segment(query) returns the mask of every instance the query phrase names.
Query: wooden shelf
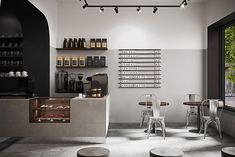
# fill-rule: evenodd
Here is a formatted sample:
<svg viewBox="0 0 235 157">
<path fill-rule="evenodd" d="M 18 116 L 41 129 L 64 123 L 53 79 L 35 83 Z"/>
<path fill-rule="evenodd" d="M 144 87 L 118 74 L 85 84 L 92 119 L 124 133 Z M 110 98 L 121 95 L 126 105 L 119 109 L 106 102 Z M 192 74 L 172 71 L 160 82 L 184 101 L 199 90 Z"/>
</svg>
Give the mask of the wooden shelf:
<svg viewBox="0 0 235 157">
<path fill-rule="evenodd" d="M 14 59 L 15 58 L 19 59 L 20 58 L 24 58 L 21 56 L 0 56 L 0 58 L 9 58 Z"/>
<path fill-rule="evenodd" d="M 0 40 L 22 40 L 24 38 L 21 36 L 17 36 L 19 37 L 0 37 Z"/>
<path fill-rule="evenodd" d="M 119 59 L 161 59 L 161 57 L 119 57 Z"/>
<path fill-rule="evenodd" d="M 22 49 L 24 47 L 0 47 L 0 49 Z"/>
<path fill-rule="evenodd" d="M 162 71 L 160 70 L 146 70 L 143 69 L 139 70 L 117 70 L 121 72 L 130 71 L 148 71 L 152 72 L 157 71 Z"/>
<path fill-rule="evenodd" d="M 118 63 L 142 63 L 140 64 L 145 63 L 162 63 L 158 61 L 154 62 L 148 61 L 150 62 L 146 61 L 147 62 L 141 61 L 135 61 L 125 62 L 123 61 Z"/>
<path fill-rule="evenodd" d="M 23 66 L 0 66 L 0 68 L 23 68 Z"/>
<path fill-rule="evenodd" d="M 124 82 L 122 82 L 117 84 L 128 84 L 133 85 L 137 84 L 135 85 L 140 84 L 144 85 L 151 84 L 151 85 L 162 84 L 159 82 L 134 82 L 136 83 L 132 82 L 127 83 L 129 82 L 122 83 Z"/>
<path fill-rule="evenodd" d="M 119 55 L 155 55 L 153 56 L 161 55 L 161 53 L 119 53 Z"/>
<path fill-rule="evenodd" d="M 157 67 L 155 68 L 160 67 L 162 67 L 157 65 L 153 66 L 155 65 L 151 66 L 134 66 L 130 65 L 132 66 L 117 66 L 120 67 L 125 67 L 123 68 L 128 67 L 138 67 L 136 68 L 141 67 L 139 68 L 144 67 L 142 68 L 149 67 Z"/>
<path fill-rule="evenodd" d="M 156 86 L 158 87 L 118 87 L 121 88 L 162 88 L 160 87 Z"/>
<path fill-rule="evenodd" d="M 95 68 L 108 68 L 108 66 L 95 66 L 97 67 L 93 66 L 91 67 L 58 67 L 56 68 L 61 68 L 61 69 L 65 68 L 69 68 L 76 69 L 76 68 L 81 69 L 92 68 L 90 69 Z"/>
<path fill-rule="evenodd" d="M 60 51 L 65 50 L 77 51 L 81 51 L 86 50 L 84 51 L 91 50 L 108 50 L 108 48 L 56 48 L 56 50 L 60 50 L 58 51 L 62 50 Z"/>
<path fill-rule="evenodd" d="M 119 78 L 119 80 L 161 80 L 161 78 Z"/>
<path fill-rule="evenodd" d="M 162 75 L 160 74 L 117 74 L 119 75 L 123 75 L 127 76 L 125 75 L 130 76 L 135 75 L 133 76 L 137 75 L 135 76 L 142 75 L 147 75 L 151 76 L 158 75 Z"/>
</svg>

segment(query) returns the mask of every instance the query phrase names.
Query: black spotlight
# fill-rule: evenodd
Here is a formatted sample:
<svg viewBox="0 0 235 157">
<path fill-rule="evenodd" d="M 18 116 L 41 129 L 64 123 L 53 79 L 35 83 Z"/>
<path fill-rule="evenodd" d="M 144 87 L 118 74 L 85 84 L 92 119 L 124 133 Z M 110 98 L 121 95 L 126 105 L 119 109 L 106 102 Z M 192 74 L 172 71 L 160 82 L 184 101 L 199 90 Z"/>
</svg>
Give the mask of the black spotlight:
<svg viewBox="0 0 235 157">
<path fill-rule="evenodd" d="M 100 11 L 101 13 L 105 10 L 104 9 L 103 7 L 100 7 Z"/>
<path fill-rule="evenodd" d="M 159 8 L 155 7 L 153 9 L 153 13 L 156 13 L 158 9 Z"/>
<path fill-rule="evenodd" d="M 137 10 L 139 12 L 141 12 L 141 7 L 138 7 Z"/>
<path fill-rule="evenodd" d="M 85 5 L 83 5 L 84 10 L 88 5 L 87 2 Z"/>
<path fill-rule="evenodd" d="M 116 7 L 114 9 L 116 14 L 117 12 L 118 14 L 118 7 Z"/>
</svg>

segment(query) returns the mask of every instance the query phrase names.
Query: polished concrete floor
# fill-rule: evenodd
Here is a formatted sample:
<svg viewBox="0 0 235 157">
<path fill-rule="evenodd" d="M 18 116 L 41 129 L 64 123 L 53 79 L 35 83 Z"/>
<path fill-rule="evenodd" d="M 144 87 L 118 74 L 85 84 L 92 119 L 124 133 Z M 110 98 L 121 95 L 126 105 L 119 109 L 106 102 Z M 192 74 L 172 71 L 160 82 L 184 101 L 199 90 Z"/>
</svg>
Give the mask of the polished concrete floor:
<svg viewBox="0 0 235 157">
<path fill-rule="evenodd" d="M 75 140 L 77 139 L 75 138 L 21 138 L 11 139 L 7 142 L 1 142 L 7 139 L 0 138 L 0 157 L 76 157 L 76 152 L 80 149 L 86 147 L 96 146 L 100 146 L 108 148 L 111 152 L 110 157 L 149 157 L 149 149 L 156 147 L 176 147 L 181 149 L 184 153 L 184 157 L 220 157 L 220 151 L 222 147 L 231 146 L 235 146 L 235 139 L 232 138 L 226 135 L 223 135 L 223 139 L 220 139 L 216 131 L 210 128 L 208 132 L 208 136 L 205 140 L 203 136 L 196 133 L 191 132 L 192 127 L 187 128 L 183 127 L 175 126 L 167 127 L 167 136 L 165 140 L 163 138 L 160 131 L 157 131 L 157 134 L 152 134 L 148 140 L 146 137 L 146 133 L 144 133 L 144 128 L 132 127 L 126 128 L 114 128 L 109 130 L 108 136 L 105 144 L 99 144 L 81 143 Z M 9 146 L 6 144 L 12 142 L 13 144 Z"/>
</svg>

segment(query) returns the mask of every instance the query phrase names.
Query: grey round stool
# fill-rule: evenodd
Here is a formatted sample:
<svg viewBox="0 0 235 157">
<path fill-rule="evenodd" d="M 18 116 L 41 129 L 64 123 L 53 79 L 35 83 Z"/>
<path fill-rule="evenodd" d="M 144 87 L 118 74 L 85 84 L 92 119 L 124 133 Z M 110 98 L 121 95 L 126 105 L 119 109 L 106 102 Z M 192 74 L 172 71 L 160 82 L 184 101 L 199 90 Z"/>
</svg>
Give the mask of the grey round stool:
<svg viewBox="0 0 235 157">
<path fill-rule="evenodd" d="M 90 147 L 81 149 L 77 152 L 77 157 L 109 157 L 110 151 L 108 149 L 101 147 Z"/>
<path fill-rule="evenodd" d="M 184 154 L 183 151 L 177 148 L 163 147 L 157 147 L 150 150 L 150 157 L 183 157 Z"/>
<path fill-rule="evenodd" d="M 235 157 L 235 147 L 225 147 L 224 149 L 223 147 L 221 153 L 222 157 Z"/>
</svg>

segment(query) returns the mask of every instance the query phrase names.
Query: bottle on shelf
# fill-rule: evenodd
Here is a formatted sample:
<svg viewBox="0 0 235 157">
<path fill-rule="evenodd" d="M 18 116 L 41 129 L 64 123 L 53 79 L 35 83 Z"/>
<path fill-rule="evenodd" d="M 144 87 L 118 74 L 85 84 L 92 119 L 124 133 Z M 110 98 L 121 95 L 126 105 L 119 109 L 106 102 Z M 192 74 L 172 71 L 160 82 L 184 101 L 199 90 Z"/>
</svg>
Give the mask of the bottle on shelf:
<svg viewBox="0 0 235 157">
<path fill-rule="evenodd" d="M 87 48 L 87 45 L 86 40 L 87 39 L 83 38 L 83 48 Z"/>
<path fill-rule="evenodd" d="M 65 38 L 63 42 L 63 48 L 68 48 L 68 40 Z"/>
<path fill-rule="evenodd" d="M 73 43 L 73 48 L 78 48 L 78 42 L 76 38 L 74 38 Z"/>
<path fill-rule="evenodd" d="M 103 48 L 107 48 L 107 39 L 102 39 L 101 43 L 102 41 L 101 47 Z"/>
<path fill-rule="evenodd" d="M 95 39 L 90 39 L 90 48 L 95 48 L 96 47 L 96 43 Z"/>
<path fill-rule="evenodd" d="M 101 39 L 96 39 L 96 48 L 101 48 Z"/>
<path fill-rule="evenodd" d="M 72 38 L 70 38 L 68 44 L 68 48 L 73 48 L 73 42 Z"/>
<path fill-rule="evenodd" d="M 78 43 L 78 48 L 82 48 L 82 40 L 83 39 L 79 38 Z"/>
</svg>

